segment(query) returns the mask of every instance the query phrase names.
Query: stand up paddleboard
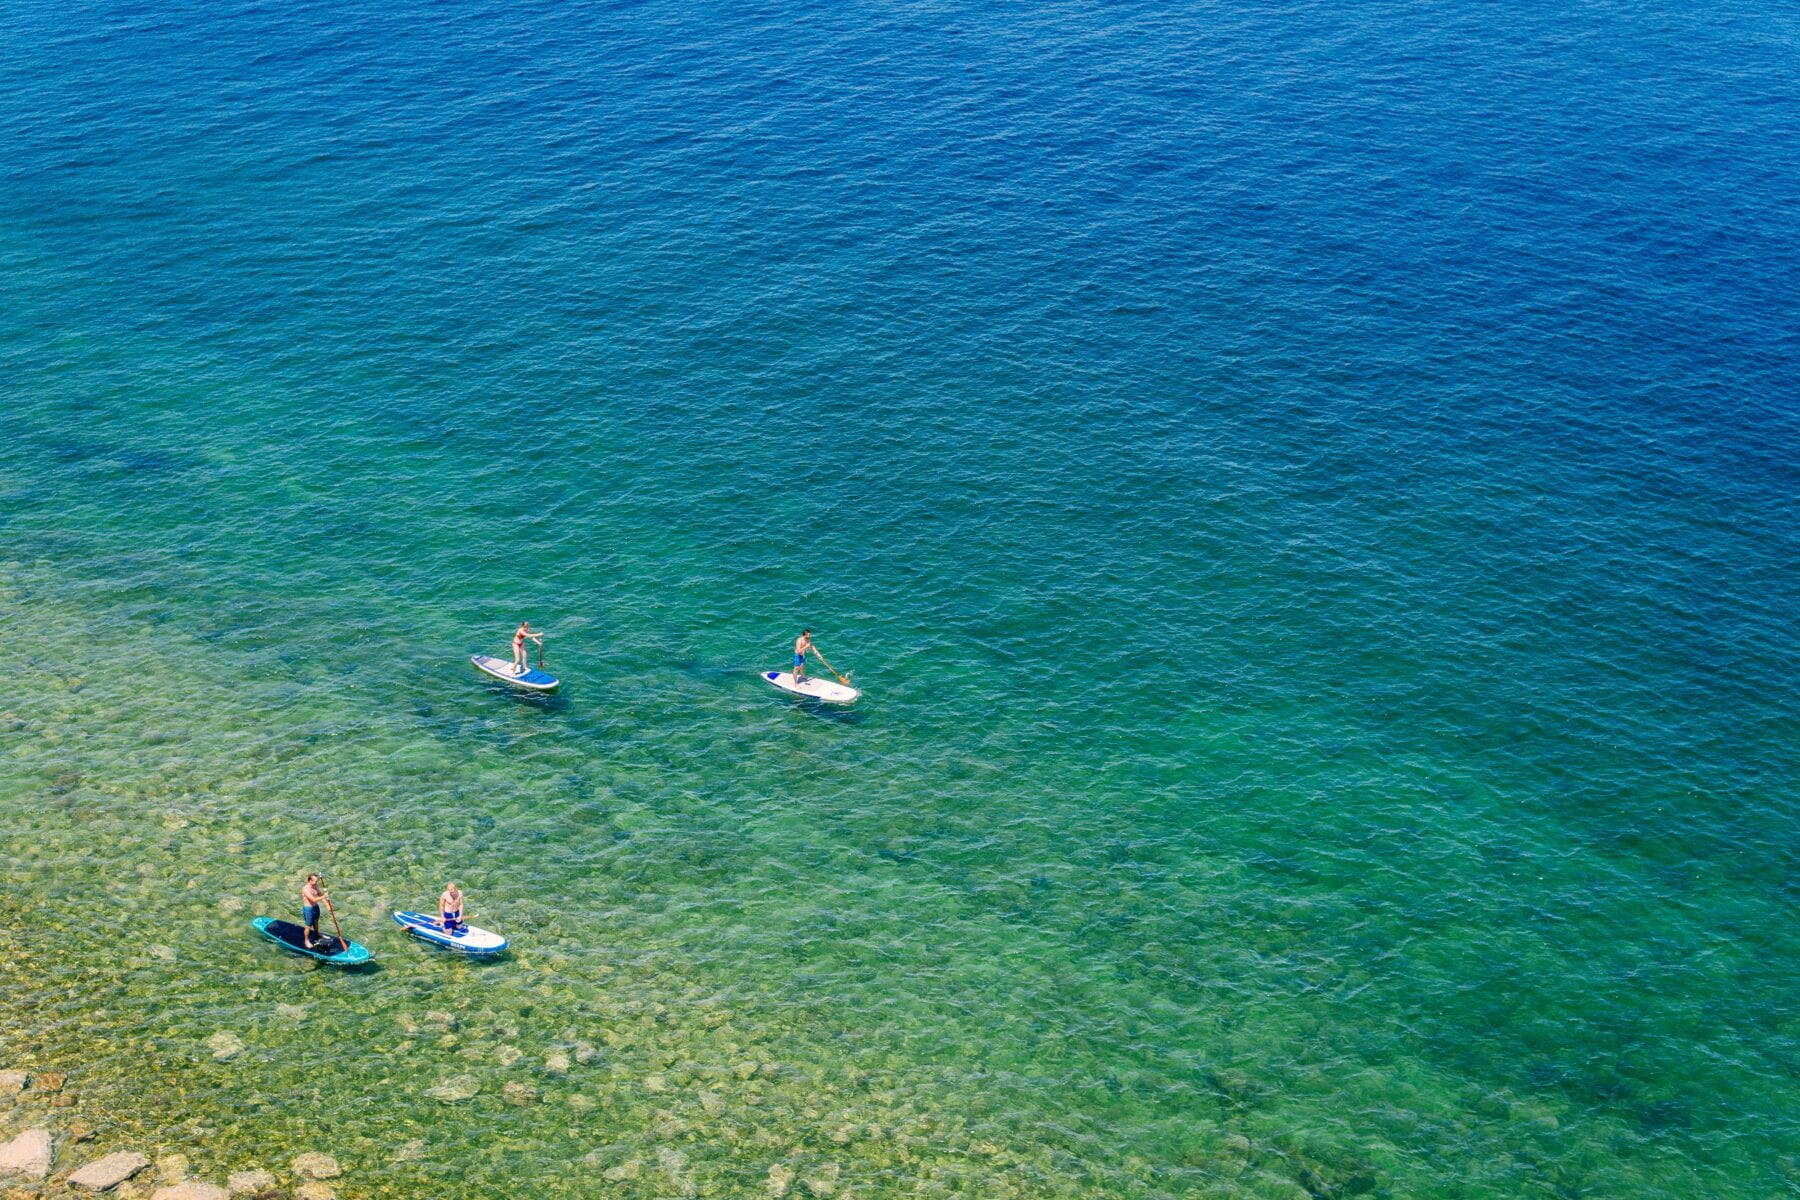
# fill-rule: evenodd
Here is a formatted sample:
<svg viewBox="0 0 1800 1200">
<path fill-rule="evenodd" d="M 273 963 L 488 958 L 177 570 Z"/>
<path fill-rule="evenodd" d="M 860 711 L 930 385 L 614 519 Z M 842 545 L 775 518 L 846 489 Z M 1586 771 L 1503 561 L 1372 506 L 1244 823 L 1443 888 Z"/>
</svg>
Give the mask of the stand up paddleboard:
<svg viewBox="0 0 1800 1200">
<path fill-rule="evenodd" d="M 471 662 L 481 671 L 510 684 L 531 690 L 548 691 L 558 687 L 560 681 L 555 677 L 539 669 L 527 667 L 521 674 L 510 661 L 478 654 L 471 656 Z"/>
<path fill-rule="evenodd" d="M 325 935 L 315 939 L 312 948 L 305 946 L 305 928 L 298 924 L 267 917 L 256 917 L 251 924 L 264 936 L 293 952 L 336 966 L 358 966 L 372 961 L 373 955 L 366 947 L 354 942 L 344 942 L 333 936 Z"/>
<path fill-rule="evenodd" d="M 394 912 L 393 919 L 410 933 L 423 940 L 444 948 L 472 955 L 487 955 L 500 953 L 508 947 L 508 941 L 497 933 L 466 925 L 454 932 L 446 931 L 438 917 L 412 912 Z"/>
<path fill-rule="evenodd" d="M 761 676 L 773 686 L 789 694 L 831 703 L 846 704 L 854 702 L 861 694 L 859 689 L 822 679 L 808 678 L 796 683 L 791 672 L 763 671 Z"/>
</svg>

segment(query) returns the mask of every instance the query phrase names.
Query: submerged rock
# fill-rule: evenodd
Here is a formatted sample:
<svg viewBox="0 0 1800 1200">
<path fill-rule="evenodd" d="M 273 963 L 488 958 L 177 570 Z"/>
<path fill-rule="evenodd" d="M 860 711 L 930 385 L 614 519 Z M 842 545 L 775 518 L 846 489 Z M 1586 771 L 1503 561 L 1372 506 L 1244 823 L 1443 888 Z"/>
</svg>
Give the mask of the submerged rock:
<svg viewBox="0 0 1800 1200">
<path fill-rule="evenodd" d="M 277 1187 L 277 1181 L 271 1172 L 260 1168 L 251 1170 L 235 1172 L 228 1177 L 227 1192 L 231 1197 L 254 1196 L 273 1190 Z"/>
<path fill-rule="evenodd" d="M 642 1162 L 634 1158 L 605 1169 L 602 1177 L 609 1182 L 623 1182 L 637 1180 L 642 1175 Z M 593 1151 L 583 1160 L 592 1166 L 600 1166 L 605 1160 L 601 1151 Z"/>
<path fill-rule="evenodd" d="M 9 1142 L 0 1146 L 0 1177 L 18 1176 L 41 1181 L 49 1175 L 52 1157 L 52 1140 L 50 1132 L 41 1128 L 22 1133 Z"/>
<path fill-rule="evenodd" d="M 332 1186 L 324 1182 L 314 1181 L 300 1185 L 296 1192 L 296 1200 L 336 1200 L 336 1194 Z"/>
<path fill-rule="evenodd" d="M 293 1173 L 300 1178 L 319 1180 L 335 1178 L 342 1174 L 341 1168 L 336 1159 L 330 1155 L 318 1152 L 306 1152 L 295 1157 L 290 1164 Z"/>
<path fill-rule="evenodd" d="M 1312 1200 L 1312 1194 L 1297 1182 L 1271 1172 L 1259 1172 L 1249 1181 L 1256 1195 L 1267 1200 Z"/>
<path fill-rule="evenodd" d="M 795 1178 L 795 1173 L 792 1168 L 784 1164 L 777 1163 L 770 1167 L 765 1185 L 770 1196 L 778 1198 L 786 1196 Z"/>
<path fill-rule="evenodd" d="M 457 1103 L 469 1100 L 480 1092 L 480 1082 L 472 1075 L 465 1074 L 446 1078 L 427 1091 L 427 1095 L 444 1103 Z"/>
<path fill-rule="evenodd" d="M 218 1185 L 195 1181 L 187 1181 L 158 1188 L 151 1196 L 150 1200 L 230 1200 L 226 1190 Z"/>
<path fill-rule="evenodd" d="M 540 1097 L 539 1089 L 531 1084 L 519 1081 L 509 1081 L 502 1086 L 502 1097 L 507 1103 L 522 1107 L 536 1102 Z"/>
<path fill-rule="evenodd" d="M 24 1090 L 29 1082 L 30 1077 L 28 1072 L 14 1070 L 0 1071 L 0 1095 L 16 1094 Z"/>
<path fill-rule="evenodd" d="M 95 1191 L 104 1191 L 114 1188 L 149 1165 L 150 1161 L 147 1155 L 135 1152 L 118 1152 L 89 1163 L 68 1176 L 67 1182 L 74 1186 Z"/>
<path fill-rule="evenodd" d="M 681 1151 L 666 1147 L 660 1147 L 657 1151 L 658 1164 L 669 1184 L 682 1197 L 693 1197 L 697 1190 L 689 1174 L 689 1161 L 687 1155 Z"/>
<path fill-rule="evenodd" d="M 812 1196 L 821 1198 L 832 1196 L 836 1191 L 841 1168 L 835 1163 L 826 1163 L 802 1181 L 805 1187 Z"/>
<path fill-rule="evenodd" d="M 275 1007 L 275 1014 L 278 1018 L 296 1024 L 304 1021 L 307 1015 L 307 1009 L 302 1006 L 284 1003 L 278 1003 Z"/>
<path fill-rule="evenodd" d="M 519 1061 L 523 1056 L 523 1052 L 518 1047 L 510 1045 L 501 1045 L 494 1052 L 495 1059 L 504 1067 L 510 1067 Z"/>
<path fill-rule="evenodd" d="M 38 1073 L 32 1080 L 32 1091 L 37 1092 L 54 1093 L 62 1091 L 66 1081 L 66 1073 L 53 1071 Z"/>
<path fill-rule="evenodd" d="M 1243 1070 L 1232 1068 L 1222 1068 L 1212 1071 L 1211 1076 L 1212 1085 L 1220 1094 L 1237 1103 L 1244 1104 L 1254 1101 L 1266 1090 L 1260 1082 Z"/>
<path fill-rule="evenodd" d="M 413 1161 L 423 1158 L 425 1143 L 423 1139 L 413 1139 L 396 1148 L 390 1156 L 390 1161 L 395 1163 Z"/>
<path fill-rule="evenodd" d="M 162 1183 L 175 1184 L 184 1180 L 189 1169 L 189 1159 L 183 1154 L 174 1154 L 157 1158 L 155 1165 L 157 1176 Z"/>
<path fill-rule="evenodd" d="M 242 1039 L 233 1032 L 220 1030 L 207 1039 L 205 1044 L 211 1050 L 213 1059 L 223 1062 L 232 1060 L 247 1047 Z"/>
<path fill-rule="evenodd" d="M 1251 1152 L 1251 1142 L 1244 1134 L 1234 1133 L 1226 1136 L 1215 1160 L 1215 1170 L 1220 1174 L 1229 1178 L 1235 1178 L 1241 1175 L 1246 1168 Z"/>
<path fill-rule="evenodd" d="M 572 1064 L 569 1054 L 563 1051 L 554 1051 L 547 1056 L 545 1062 L 545 1068 L 548 1072 L 559 1075 L 566 1074 L 571 1070 Z"/>
<path fill-rule="evenodd" d="M 699 1094 L 699 1102 L 706 1115 L 716 1117 L 723 1112 L 726 1106 L 726 1100 L 720 1093 L 713 1091 L 704 1091 Z"/>
</svg>

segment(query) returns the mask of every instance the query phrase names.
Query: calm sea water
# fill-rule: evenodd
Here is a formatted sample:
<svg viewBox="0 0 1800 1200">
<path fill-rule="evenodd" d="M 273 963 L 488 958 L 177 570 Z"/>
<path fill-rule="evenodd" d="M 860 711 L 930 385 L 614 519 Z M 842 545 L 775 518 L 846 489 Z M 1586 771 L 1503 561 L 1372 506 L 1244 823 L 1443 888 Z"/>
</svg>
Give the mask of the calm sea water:
<svg viewBox="0 0 1800 1200">
<path fill-rule="evenodd" d="M 1793 10 L 1738 4 L 604 6 L 400 1 L 389 5 L 17 3 L 0 15 L 0 600 L 11 666 L 0 705 L 0 1067 L 61 1068 L 98 1145 L 187 1152 L 206 1175 L 332 1150 L 350 1196 L 765 1195 L 1009 1197 L 1768 1197 L 1800 1190 L 1796 451 L 1800 451 L 1800 119 Z M 249 930 L 256 913 L 288 916 L 314 868 L 381 967 L 352 977 L 284 956 Z M 450 876 L 517 951 L 497 964 L 464 963 L 405 941 L 386 913 L 429 904 Z M 868 695 L 847 712 L 791 704 L 758 681 L 804 624 Z M 525 617 L 543 625 L 561 696 L 527 701 L 471 671 Z M 30 1103 L 0 1114 L 0 1133 L 47 1119 Z M 428 1094 L 447 1079 L 480 1089 L 456 1106 Z"/>
</svg>

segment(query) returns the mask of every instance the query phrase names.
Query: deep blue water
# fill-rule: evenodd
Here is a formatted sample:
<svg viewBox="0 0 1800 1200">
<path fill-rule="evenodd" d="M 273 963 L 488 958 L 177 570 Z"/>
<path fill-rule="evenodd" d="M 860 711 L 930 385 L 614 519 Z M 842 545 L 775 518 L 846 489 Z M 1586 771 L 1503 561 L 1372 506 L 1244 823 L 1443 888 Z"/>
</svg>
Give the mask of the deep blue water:
<svg viewBox="0 0 1800 1200">
<path fill-rule="evenodd" d="M 203 1174 L 283 1163 L 330 1125 L 349 1195 L 767 1194 L 788 1170 L 794 1195 L 1769 1196 L 1800 1188 L 1795 1046 L 1800 432 L 1800 119 L 1794 10 L 1744 5 L 609 5 L 12 4 L 0 20 L 0 605 L 19 663 L 1 713 L 5 1066 L 70 1070 L 78 1110 L 8 1109 L 1 1132 L 82 1114 L 113 1143 L 189 1153 Z M 360 981 L 298 971 L 244 932 L 323 866 L 384 969 Z M 476 973 L 421 953 L 383 925 L 457 875 L 519 956 Z M 848 713 L 791 706 L 757 682 L 804 624 L 868 692 Z M 548 628 L 561 699 L 519 704 L 465 667 L 526 616 Z M 93 937 L 119 910 L 153 912 L 165 956 Z M 466 1073 L 482 1091 L 452 1110 L 427 1090 Z M 225 1062 L 204 1048 L 223 1030 L 250 1046 Z"/>
</svg>

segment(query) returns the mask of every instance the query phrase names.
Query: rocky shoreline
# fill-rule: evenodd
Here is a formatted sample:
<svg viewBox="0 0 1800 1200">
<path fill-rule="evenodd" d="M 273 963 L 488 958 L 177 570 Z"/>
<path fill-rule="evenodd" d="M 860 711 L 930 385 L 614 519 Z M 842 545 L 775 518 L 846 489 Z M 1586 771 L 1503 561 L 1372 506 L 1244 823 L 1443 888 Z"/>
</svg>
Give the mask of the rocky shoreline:
<svg viewBox="0 0 1800 1200">
<path fill-rule="evenodd" d="M 45 1111 L 40 1120 L 27 1120 L 28 1128 L 0 1144 L 0 1186 L 4 1200 L 105 1196 L 126 1200 L 339 1200 L 334 1182 L 343 1173 L 335 1157 L 319 1152 L 302 1152 L 277 1171 L 260 1165 L 231 1172 L 221 1181 L 192 1177 L 187 1156 L 172 1153 L 155 1159 L 140 1150 L 99 1147 L 93 1128 L 79 1119 L 63 1124 L 52 1119 L 56 1110 L 74 1107 L 72 1098 L 65 1092 L 66 1075 L 61 1072 L 0 1071 L 0 1099 L 31 1107 L 41 1104 Z"/>
<path fill-rule="evenodd" d="M 107 1145 L 90 1123 L 79 1117 L 63 1071 L 0 1070 L 0 1200 L 65 1200 L 100 1196 L 126 1200 L 354 1200 L 362 1191 L 338 1192 L 343 1170 L 335 1156 L 315 1151 L 302 1152 L 283 1163 L 248 1164 L 228 1171 L 224 1165 L 196 1173 L 187 1154 L 166 1152 L 154 1157 L 140 1147 Z M 612 1149 L 590 1151 L 578 1164 L 611 1185 L 656 1178 L 675 1196 L 690 1197 L 700 1192 L 686 1151 L 662 1145 L 653 1154 L 621 1155 Z M 775 1162 L 759 1186 L 773 1200 L 798 1195 L 814 1200 L 849 1200 L 840 1183 L 841 1164 L 827 1160 L 804 1165 Z M 445 1077 L 425 1093 L 444 1105 L 462 1105 L 483 1091 L 478 1077 L 466 1073 Z M 554 1075 L 566 1075 L 575 1064 L 595 1061 L 601 1052 L 584 1042 L 549 1054 L 544 1068 Z M 537 1085 L 513 1079 L 499 1089 L 503 1102 L 519 1108 L 539 1103 L 544 1097 Z M 745 1061 L 733 1068 L 732 1076 L 745 1084 L 774 1076 L 780 1069 L 776 1063 Z M 727 1108 L 727 1099 L 715 1088 L 697 1092 L 697 1103 L 704 1114 L 716 1117 Z M 452 1028 L 456 1020 L 450 1013 L 426 1013 L 424 1027 L 408 1017 L 401 1022 L 410 1034 L 424 1028 Z M 651 1074 L 641 1081 L 646 1092 L 663 1093 L 673 1086 L 663 1074 Z M 422 1143 L 412 1142 L 393 1150 L 391 1162 L 416 1159 Z M 684 1133 L 689 1127 L 665 1111 L 663 1128 Z M 848 1126 L 831 1134 L 834 1144 L 849 1144 L 855 1132 Z M 580 1094 L 569 1097 L 570 1107 L 583 1112 L 594 1102 Z M 497 1057 L 510 1065 L 521 1057 L 517 1049 L 504 1046 Z M 215 1038 L 206 1042 L 216 1059 L 231 1057 Z"/>
</svg>

